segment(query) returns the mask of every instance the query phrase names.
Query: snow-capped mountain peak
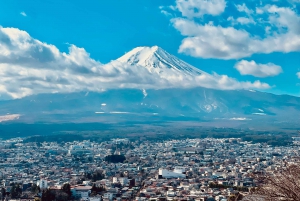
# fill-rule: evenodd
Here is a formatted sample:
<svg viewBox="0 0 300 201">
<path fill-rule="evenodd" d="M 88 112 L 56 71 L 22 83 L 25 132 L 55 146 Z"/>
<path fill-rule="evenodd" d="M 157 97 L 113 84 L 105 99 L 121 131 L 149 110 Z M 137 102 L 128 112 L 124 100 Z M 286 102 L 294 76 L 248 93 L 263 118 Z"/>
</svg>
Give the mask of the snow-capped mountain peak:
<svg viewBox="0 0 300 201">
<path fill-rule="evenodd" d="M 154 47 L 139 47 L 135 48 L 118 59 L 116 59 L 120 62 L 128 63 L 132 65 L 137 65 L 142 66 L 146 68 L 151 72 L 161 73 L 162 72 L 167 69 L 171 69 L 173 71 L 184 75 L 191 76 L 200 76 L 198 75 L 204 74 L 208 75 L 207 73 L 199 69 L 194 67 L 187 63 L 170 54 L 161 48 L 157 46 L 152 46 Z"/>
</svg>

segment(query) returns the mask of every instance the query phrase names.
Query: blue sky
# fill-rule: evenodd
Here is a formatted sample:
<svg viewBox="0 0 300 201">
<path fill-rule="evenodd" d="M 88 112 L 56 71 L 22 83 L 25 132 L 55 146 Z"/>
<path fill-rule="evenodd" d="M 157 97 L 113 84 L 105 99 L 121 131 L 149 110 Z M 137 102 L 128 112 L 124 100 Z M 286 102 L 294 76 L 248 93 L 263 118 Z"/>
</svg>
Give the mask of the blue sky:
<svg viewBox="0 0 300 201">
<path fill-rule="evenodd" d="M 300 96 L 300 79 L 297 75 L 300 70 L 300 0 L 275 1 L 269 0 L 264 1 L 242 0 L 229 1 L 221 0 L 139 0 L 81 1 L 77 0 L 67 1 L 47 0 L 38 2 L 31 0 L 24 1 L 18 0 L 0 1 L 0 25 L 3 29 L 10 28 L 25 31 L 31 39 L 39 41 L 30 43 L 31 47 L 42 46 L 50 51 L 59 51 L 54 63 L 59 61 L 59 65 L 68 64 L 89 67 L 105 64 L 116 59 L 137 46 L 152 46 L 157 45 L 194 66 L 209 73 L 216 73 L 220 75 L 226 75 L 240 82 L 254 82 L 258 80 L 262 83 L 266 83 L 271 87 L 256 87 L 260 90 L 281 94 L 288 94 Z M 50 62 L 43 63 L 43 55 L 22 51 L 22 40 L 18 38 L 18 52 L 13 49 L 0 49 L 0 54 L 6 51 L 10 51 L 11 63 L 3 59 L 7 54 L 2 55 L 3 72 L 6 82 L 0 83 L 0 94 L 15 97 L 46 91 L 51 88 L 50 92 L 59 92 L 64 82 L 58 82 L 57 86 L 53 87 L 53 78 L 49 76 L 43 80 L 50 80 L 52 84 L 40 83 L 37 74 L 50 73 L 57 80 L 67 80 L 68 85 L 74 84 L 66 88 L 70 90 L 79 90 L 82 84 L 68 78 L 69 72 L 59 79 L 51 69 Z M 36 70 L 25 75 L 31 78 L 35 76 L 37 80 L 24 82 L 24 74 L 10 77 L 17 88 L 13 88 L 9 79 L 9 73 L 10 66 L 14 66 L 14 71 L 20 72 L 27 68 Z M 38 63 L 30 61 L 30 67 L 15 62 L 16 58 L 34 58 Z M 73 53 L 82 50 L 82 57 L 80 61 L 73 58 L 69 52 L 70 44 L 74 45 Z M 12 40 L 13 34 L 21 34 L 10 30 L 2 32 Z M 36 89 L 33 83 L 39 83 L 40 87 Z M 68 54 L 62 62 L 63 52 Z M 91 83 L 85 82 L 88 90 Z M 76 74 L 76 79 L 80 76 L 85 76 Z M 44 70 L 43 66 L 50 66 Z M 42 45 L 53 45 L 50 47 Z M 18 88 L 23 88 L 20 92 Z"/>
</svg>

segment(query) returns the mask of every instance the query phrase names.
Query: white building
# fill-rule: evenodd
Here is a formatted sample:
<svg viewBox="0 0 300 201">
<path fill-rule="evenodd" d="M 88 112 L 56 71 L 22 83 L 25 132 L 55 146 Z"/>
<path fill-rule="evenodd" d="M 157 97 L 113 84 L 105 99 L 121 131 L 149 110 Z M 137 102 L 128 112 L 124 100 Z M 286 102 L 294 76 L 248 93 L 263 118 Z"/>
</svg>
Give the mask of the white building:
<svg viewBox="0 0 300 201">
<path fill-rule="evenodd" d="M 176 173 L 185 174 L 185 168 L 183 167 L 175 167 L 174 172 Z"/>
<path fill-rule="evenodd" d="M 113 183 L 118 183 L 119 182 L 118 177 L 113 177 Z"/>
<path fill-rule="evenodd" d="M 176 167 L 174 171 L 170 171 L 165 169 L 159 169 L 159 178 L 186 178 L 186 176 L 182 170 L 183 169 L 176 169 Z"/>
<path fill-rule="evenodd" d="M 73 188 L 72 187 L 71 191 L 74 197 L 79 198 L 85 199 L 89 198 L 89 196 L 91 192 L 92 186 L 77 186 Z"/>
<path fill-rule="evenodd" d="M 90 197 L 88 201 L 101 201 L 101 198 L 99 197 Z"/>
<path fill-rule="evenodd" d="M 109 192 L 108 192 L 104 194 L 103 198 L 106 199 L 111 200 L 109 201 L 113 200 L 114 194 Z"/>
<path fill-rule="evenodd" d="M 118 177 L 120 178 L 116 177 L 113 177 L 113 183 L 119 183 L 123 186 L 127 185 L 129 182 L 128 178 L 126 177 Z"/>
<path fill-rule="evenodd" d="M 42 179 L 38 181 L 37 182 L 37 186 L 39 186 L 41 190 L 47 189 L 48 187 L 47 181 Z"/>
<path fill-rule="evenodd" d="M 115 144 L 119 144 L 123 143 L 124 144 L 128 144 L 130 142 L 129 139 L 126 138 L 122 139 L 116 138 L 118 139 L 112 139 L 112 142 Z"/>
<path fill-rule="evenodd" d="M 122 186 L 124 186 L 128 184 L 129 182 L 128 178 L 126 177 L 122 177 L 120 178 L 119 179 L 119 180 Z"/>
</svg>

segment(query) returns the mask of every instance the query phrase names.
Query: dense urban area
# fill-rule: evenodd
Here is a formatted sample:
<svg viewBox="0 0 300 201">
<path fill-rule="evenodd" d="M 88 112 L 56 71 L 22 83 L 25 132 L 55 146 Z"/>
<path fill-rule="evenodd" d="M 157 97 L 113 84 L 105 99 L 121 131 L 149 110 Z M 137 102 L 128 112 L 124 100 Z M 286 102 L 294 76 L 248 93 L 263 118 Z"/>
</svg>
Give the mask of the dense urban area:
<svg viewBox="0 0 300 201">
<path fill-rule="evenodd" d="M 265 143 L 256 143 L 236 138 L 225 138 L 221 139 L 213 138 L 169 140 L 159 140 L 155 141 L 143 140 L 134 140 L 126 138 L 119 138 L 98 142 L 86 140 L 63 142 L 39 142 L 29 141 L 24 138 L 16 138 L 0 141 L 0 160 L 1 196 L 2 200 L 78 200 L 91 201 L 134 200 L 138 201 L 155 200 L 164 201 L 169 200 L 224 201 L 236 196 L 237 201 L 247 196 L 252 188 L 258 185 L 259 181 L 256 176 L 270 174 L 287 164 L 296 163 L 299 159 L 299 151 L 298 142 L 299 138 L 295 137 L 290 145 L 282 146 L 272 146 Z"/>
</svg>

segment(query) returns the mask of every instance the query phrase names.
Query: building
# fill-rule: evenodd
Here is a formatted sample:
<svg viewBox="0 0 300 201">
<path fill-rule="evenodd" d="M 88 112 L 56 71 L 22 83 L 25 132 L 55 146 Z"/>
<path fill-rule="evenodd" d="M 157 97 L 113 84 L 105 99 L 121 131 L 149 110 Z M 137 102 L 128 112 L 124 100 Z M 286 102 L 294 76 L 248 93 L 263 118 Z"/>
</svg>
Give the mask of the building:
<svg viewBox="0 0 300 201">
<path fill-rule="evenodd" d="M 159 176 L 157 177 L 162 178 L 186 178 L 186 176 L 187 175 L 183 174 L 182 169 L 176 169 L 176 167 L 174 171 L 170 171 L 165 169 L 159 169 Z"/>
<path fill-rule="evenodd" d="M 119 183 L 123 186 L 127 185 L 129 182 L 128 178 L 126 177 L 113 177 L 113 183 Z"/>
<path fill-rule="evenodd" d="M 92 186 L 76 186 L 72 188 L 71 187 L 71 191 L 74 197 L 79 198 L 81 198 L 85 200 L 85 199 L 89 198 L 89 196 L 91 193 Z"/>
<path fill-rule="evenodd" d="M 42 179 L 37 182 L 37 186 L 39 186 L 41 190 L 47 189 L 48 187 L 48 182 L 45 180 Z"/>
</svg>

